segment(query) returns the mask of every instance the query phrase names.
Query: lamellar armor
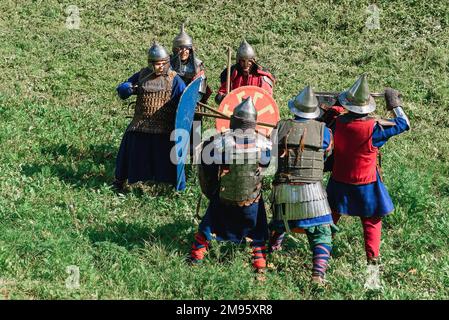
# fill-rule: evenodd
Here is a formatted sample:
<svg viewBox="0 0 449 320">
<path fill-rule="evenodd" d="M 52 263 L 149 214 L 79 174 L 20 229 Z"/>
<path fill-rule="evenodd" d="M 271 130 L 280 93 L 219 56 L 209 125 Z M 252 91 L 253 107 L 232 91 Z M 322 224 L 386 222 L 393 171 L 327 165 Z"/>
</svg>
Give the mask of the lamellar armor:
<svg viewBox="0 0 449 320">
<path fill-rule="evenodd" d="M 326 124 L 312 120 L 305 122 L 297 122 L 292 119 L 287 120 L 281 120 L 278 125 L 278 150 L 279 154 L 278 161 L 278 167 L 273 184 L 284 183 L 294 183 L 298 182 L 307 183 L 321 181 L 323 177 L 324 158 L 324 151 L 322 148 L 322 143 Z"/>
<path fill-rule="evenodd" d="M 277 126 L 277 136 L 275 140 L 278 146 L 278 167 L 274 178 L 271 198 L 273 205 L 274 220 L 283 220 L 287 231 L 289 231 L 287 220 L 309 219 L 326 215 L 331 212 L 327 199 L 327 195 L 322 185 L 324 162 L 324 151 L 323 147 L 324 135 L 326 128 L 324 123 L 313 120 L 321 114 L 318 107 L 318 101 L 311 87 L 308 86 L 289 102 L 289 107 L 292 113 L 304 120 L 300 121 L 291 120 L 281 120 Z"/>
<path fill-rule="evenodd" d="M 278 125 L 278 167 L 274 178 L 271 198 L 273 205 L 274 219 L 284 221 L 300 219 L 307 219 L 322 216 L 330 213 L 330 209 L 327 201 L 327 195 L 322 185 L 324 161 L 324 151 L 322 148 L 325 124 L 314 120 L 309 120 L 305 122 L 299 122 L 292 120 L 281 120 Z"/>
<path fill-rule="evenodd" d="M 134 116 L 127 130 L 149 133 L 169 133 L 173 131 L 177 105 L 171 99 L 173 80 L 177 73 L 169 69 L 164 75 L 156 76 L 149 68 L 145 68 L 140 71 L 137 90 L 137 98 L 135 108 Z"/>
<path fill-rule="evenodd" d="M 246 206 L 259 201 L 262 183 L 262 166 L 267 166 L 269 162 L 271 143 L 266 137 L 257 134 L 254 129 L 256 124 L 257 114 L 253 103 L 250 97 L 248 97 L 235 107 L 231 119 L 231 130 L 226 131 L 214 137 L 213 142 L 213 159 L 215 164 L 218 164 L 218 171 L 209 170 L 212 176 L 208 176 L 206 170 L 200 171 L 200 184 L 203 180 L 202 190 L 208 196 L 208 189 L 203 187 L 205 183 L 209 184 L 209 188 L 217 190 L 221 202 L 229 205 Z"/>
<path fill-rule="evenodd" d="M 216 146 L 218 153 L 224 156 L 224 165 L 220 166 L 220 178 L 219 197 L 222 202 L 228 204 L 242 206 L 247 206 L 259 201 L 262 183 L 262 174 L 260 164 L 265 153 L 271 148 L 268 140 L 263 137 L 257 136 L 254 132 L 249 134 L 245 133 L 241 134 L 228 131 L 222 137 L 216 141 Z"/>
</svg>

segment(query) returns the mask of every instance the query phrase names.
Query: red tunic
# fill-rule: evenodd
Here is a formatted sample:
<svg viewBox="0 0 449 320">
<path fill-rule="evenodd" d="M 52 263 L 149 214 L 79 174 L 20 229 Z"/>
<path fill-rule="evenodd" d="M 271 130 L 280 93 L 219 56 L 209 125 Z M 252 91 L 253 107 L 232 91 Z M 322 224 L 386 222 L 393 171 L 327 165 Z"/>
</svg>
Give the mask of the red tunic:
<svg viewBox="0 0 449 320">
<path fill-rule="evenodd" d="M 273 91 L 272 85 L 273 86 L 275 80 L 272 74 L 259 68 L 253 70 L 248 76 L 249 77 L 244 77 L 242 73 L 239 72 L 237 67 L 235 65 L 231 67 L 231 90 L 238 88 L 242 86 L 256 86 L 260 87 L 266 90 L 271 96 Z M 226 68 L 221 75 L 221 85 L 218 93 L 224 95 L 226 94 Z"/>
<path fill-rule="evenodd" d="M 334 149 L 334 163 L 332 173 L 332 178 L 336 181 L 355 185 L 368 184 L 376 181 L 376 171 L 378 148 L 372 145 L 372 137 L 375 120 L 372 118 L 364 118 L 353 120 L 349 122 L 343 122 L 341 118 L 337 118 L 334 139 L 335 144 Z"/>
</svg>

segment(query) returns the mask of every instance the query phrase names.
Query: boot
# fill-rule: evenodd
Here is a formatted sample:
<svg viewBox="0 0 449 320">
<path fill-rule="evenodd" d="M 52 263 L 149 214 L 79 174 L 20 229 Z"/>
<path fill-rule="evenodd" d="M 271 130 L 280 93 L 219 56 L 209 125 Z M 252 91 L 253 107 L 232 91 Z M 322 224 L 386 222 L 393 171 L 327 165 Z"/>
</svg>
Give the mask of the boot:
<svg viewBox="0 0 449 320">
<path fill-rule="evenodd" d="M 313 261 L 312 278 L 312 282 L 321 285 L 325 284 L 325 276 L 328 266 L 328 262 L 330 258 L 332 247 L 324 243 L 313 246 Z"/>
<path fill-rule="evenodd" d="M 266 266 L 266 246 L 253 246 L 252 251 L 252 264 L 254 268 L 257 273 L 264 273 Z"/>
<path fill-rule="evenodd" d="M 279 251 L 282 250 L 282 243 L 284 239 L 285 235 L 285 231 L 284 233 L 279 233 L 276 231 L 272 231 L 269 242 L 269 252 Z"/>
<path fill-rule="evenodd" d="M 201 262 L 204 258 L 205 253 L 206 253 L 209 247 L 209 244 L 207 240 L 203 234 L 199 232 L 198 232 L 194 235 L 195 240 L 192 245 L 192 248 L 190 254 L 189 259 L 188 259 L 190 263 L 195 264 Z"/>
</svg>

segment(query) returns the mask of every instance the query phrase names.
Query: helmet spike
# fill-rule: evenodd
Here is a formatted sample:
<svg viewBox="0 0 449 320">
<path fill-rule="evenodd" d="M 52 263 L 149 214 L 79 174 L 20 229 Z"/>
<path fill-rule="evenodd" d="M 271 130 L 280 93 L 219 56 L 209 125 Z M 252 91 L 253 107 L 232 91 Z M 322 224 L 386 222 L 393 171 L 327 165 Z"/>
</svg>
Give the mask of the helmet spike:
<svg viewBox="0 0 449 320">
<path fill-rule="evenodd" d="M 231 121 L 230 128 L 233 129 L 242 129 L 255 128 L 256 124 L 257 116 L 257 112 L 255 108 L 254 104 L 250 96 L 241 100 L 243 101 L 237 105 L 234 109 L 231 117 Z"/>
<path fill-rule="evenodd" d="M 237 53 L 236 58 L 237 62 L 242 59 L 256 59 L 256 53 L 252 46 L 245 40 L 247 39 L 243 39 L 237 51 Z"/>
<path fill-rule="evenodd" d="M 368 85 L 367 74 L 363 73 L 351 87 L 346 91 L 340 94 L 338 98 L 343 107 L 352 112 L 360 114 L 365 114 L 375 111 L 376 105 L 374 99 L 370 94 L 369 86 Z"/>
<path fill-rule="evenodd" d="M 172 46 L 174 51 L 176 48 L 183 47 L 187 47 L 191 48 L 193 45 L 193 41 L 191 37 L 189 36 L 185 30 L 185 25 L 183 22 L 180 27 L 180 31 L 178 35 L 173 39 L 173 44 Z"/>
<path fill-rule="evenodd" d="M 319 104 L 318 100 L 310 84 L 309 84 L 294 98 L 289 101 L 288 106 L 292 113 L 300 117 L 308 119 L 314 119 L 320 116 L 320 109 L 318 108 Z"/>
</svg>

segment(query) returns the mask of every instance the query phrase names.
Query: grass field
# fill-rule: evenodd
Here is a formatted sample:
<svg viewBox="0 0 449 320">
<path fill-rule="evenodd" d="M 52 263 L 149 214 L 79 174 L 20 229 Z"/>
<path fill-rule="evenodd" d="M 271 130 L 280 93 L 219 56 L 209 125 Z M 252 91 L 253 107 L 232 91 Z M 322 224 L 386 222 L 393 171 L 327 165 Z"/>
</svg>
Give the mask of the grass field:
<svg viewBox="0 0 449 320">
<path fill-rule="evenodd" d="M 375 1 L 380 11 L 380 29 L 366 28 L 368 1 L 244 1 L 116 1 L 42 1 L 2 0 L 0 4 L 0 235 L 0 298 L 11 299 L 354 299 L 449 299 L 449 142 L 449 5 L 444 1 Z M 391 139 L 383 149 L 384 180 L 395 204 L 395 212 L 385 219 L 381 250 L 383 291 L 364 290 L 365 262 L 361 225 L 357 219 L 342 219 L 328 275 L 329 287 L 322 291 L 315 291 L 310 281 L 311 256 L 304 236 L 288 237 L 284 250 L 269 258 L 273 266 L 264 283 L 258 283 L 252 274 L 247 247 L 215 244 L 204 264 L 194 269 L 183 263 L 198 223 L 194 218 L 196 202 L 200 191 L 192 171 L 188 171 L 188 187 L 184 193 L 137 186 L 123 196 L 110 190 L 119 143 L 128 122 L 127 104 L 116 97 L 115 86 L 145 65 L 147 48 L 155 38 L 169 48 L 183 20 L 194 39 L 198 54 L 205 63 L 211 87 L 217 91 L 219 74 L 226 64 L 225 44 L 236 48 L 244 35 L 257 51 L 261 63 L 278 77 L 274 96 L 284 117 L 288 117 L 287 101 L 309 82 L 318 90 L 344 90 L 363 72 L 369 73 L 370 88 L 376 92 L 389 85 L 403 92 L 406 111 L 412 123 L 412 131 Z M 66 29 L 66 7 L 79 6 L 80 29 Z M 67 266 L 79 267 L 79 288 L 67 288 Z M 377 113 L 386 116 L 385 107 L 380 103 Z"/>
</svg>

